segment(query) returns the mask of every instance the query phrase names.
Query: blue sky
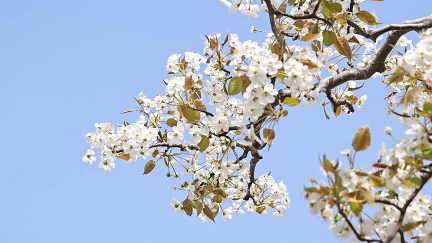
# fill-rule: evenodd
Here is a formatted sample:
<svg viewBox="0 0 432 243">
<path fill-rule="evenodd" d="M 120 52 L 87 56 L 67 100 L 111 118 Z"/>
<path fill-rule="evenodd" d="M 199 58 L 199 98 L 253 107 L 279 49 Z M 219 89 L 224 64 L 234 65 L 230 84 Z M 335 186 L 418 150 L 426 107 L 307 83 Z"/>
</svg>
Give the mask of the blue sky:
<svg viewBox="0 0 432 243">
<path fill-rule="evenodd" d="M 339 242 L 328 228 L 328 224 L 310 214 L 306 201 L 302 197 L 302 189 L 309 176 L 320 176 L 318 154 L 326 153 L 330 159 L 342 158 L 339 152 L 348 147 L 357 128 L 368 124 L 372 132 L 372 146 L 357 156 L 360 167 L 374 162 L 382 142 L 393 143 L 382 131 L 385 126 L 392 125 L 396 137 L 401 137 L 405 128 L 384 114 L 386 87 L 377 80 L 369 80 L 363 89 L 356 91 L 358 95 L 368 94 L 369 99 L 361 112 L 348 116 L 344 115 L 327 121 L 320 106 L 313 108 L 292 107 L 287 118 L 276 127 L 276 141 L 269 152 L 264 152 L 265 159 L 258 164 L 257 173 L 263 174 L 271 170 L 273 176 L 287 184 L 292 202 L 283 219 L 253 215 L 234 215 L 233 220 L 225 222 L 220 219 L 216 223 L 202 224 L 199 219 L 174 212 L 169 206 L 173 196 L 179 196 L 170 189 L 180 181 L 165 178 L 165 168 L 157 167 L 150 175 L 142 176 L 144 160 L 128 166 L 120 161 L 111 173 L 105 173 L 95 165 L 85 164 L 81 159 L 88 146 L 85 141 L 85 133 L 92 131 L 94 122 L 121 122 L 124 118 L 117 114 L 134 106 L 133 96 L 142 91 L 150 97 L 163 92 L 166 60 L 170 54 L 188 51 L 201 52 L 203 47 L 202 34 L 238 33 L 241 40 L 264 40 L 263 34 L 250 34 L 249 30 L 252 24 L 259 29 L 270 30 L 266 15 L 261 12 L 261 18 L 249 20 L 241 14 L 233 15 L 215 0 L 154 1 L 134 0 L 76 0 L 72 1 L 44 0 L 0 0 L 0 93 L 2 165 L 0 175 L 2 198 L 0 202 L 0 242 L 8 243 L 23 242 L 46 243 L 69 242 L 92 243 L 177 242 L 205 241 L 209 242 L 273 242 Z M 429 0 L 390 0 L 383 2 L 371 2 L 364 5 L 367 10 L 375 9 L 384 23 L 399 23 L 406 19 L 420 18 L 431 14 L 432 4 Z M 125 116 L 130 121 L 134 116 Z"/>
</svg>

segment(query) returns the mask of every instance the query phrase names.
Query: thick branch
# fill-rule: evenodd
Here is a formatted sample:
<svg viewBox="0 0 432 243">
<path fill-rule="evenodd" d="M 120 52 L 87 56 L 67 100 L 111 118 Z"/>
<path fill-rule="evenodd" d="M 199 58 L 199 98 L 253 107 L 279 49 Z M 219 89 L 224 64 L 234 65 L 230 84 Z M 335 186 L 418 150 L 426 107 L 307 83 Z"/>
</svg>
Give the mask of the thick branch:
<svg viewBox="0 0 432 243">
<path fill-rule="evenodd" d="M 385 61 L 387 57 L 393 49 L 397 43 L 401 36 L 402 36 L 413 29 L 409 30 L 394 30 L 390 32 L 387 38 L 384 43 L 381 47 L 377 52 L 374 59 L 366 66 L 364 68 L 356 69 L 355 68 L 344 71 L 339 74 L 329 78 L 324 86 L 325 87 L 325 91 L 330 90 L 348 81 L 353 80 L 364 80 L 368 79 L 377 72 L 383 72 L 386 70 L 385 65 Z M 414 24 L 423 23 L 425 28 L 429 28 L 432 27 L 431 25 L 425 25 L 424 23 L 428 22 L 429 17 L 420 19 L 414 20 L 404 22 L 404 24 Z"/>
<path fill-rule="evenodd" d="M 366 38 L 370 39 L 375 42 L 378 37 L 383 34 L 387 32 L 396 30 L 405 31 L 410 31 L 414 30 L 419 31 L 425 28 L 426 28 L 430 27 L 432 23 L 430 19 L 425 19 L 427 20 L 422 23 L 404 24 L 391 24 L 387 25 L 375 30 L 366 30 L 362 28 L 354 22 L 350 20 L 347 20 L 348 25 L 352 26 L 359 33 L 356 33 L 363 36 Z"/>
</svg>

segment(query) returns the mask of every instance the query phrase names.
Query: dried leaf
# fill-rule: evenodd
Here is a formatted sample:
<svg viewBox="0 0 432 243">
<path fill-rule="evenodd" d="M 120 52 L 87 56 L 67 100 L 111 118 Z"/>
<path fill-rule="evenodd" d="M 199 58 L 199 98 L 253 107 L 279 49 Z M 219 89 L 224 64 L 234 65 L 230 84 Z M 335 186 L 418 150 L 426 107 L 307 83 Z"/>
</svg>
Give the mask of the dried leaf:
<svg viewBox="0 0 432 243">
<path fill-rule="evenodd" d="M 122 111 L 119 115 L 126 113 L 133 112 L 134 111 L 138 111 L 135 109 L 131 109 L 127 110 L 123 112 Z"/>
</svg>

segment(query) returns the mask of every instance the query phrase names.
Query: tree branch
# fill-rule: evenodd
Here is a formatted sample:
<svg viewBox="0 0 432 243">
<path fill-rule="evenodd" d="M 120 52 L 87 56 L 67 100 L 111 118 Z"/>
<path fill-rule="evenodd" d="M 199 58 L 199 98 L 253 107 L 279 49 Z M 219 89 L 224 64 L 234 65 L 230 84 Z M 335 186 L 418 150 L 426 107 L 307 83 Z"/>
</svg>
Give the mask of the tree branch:
<svg viewBox="0 0 432 243">
<path fill-rule="evenodd" d="M 383 73 L 386 70 L 385 65 L 385 61 L 387 57 L 393 49 L 397 43 L 400 37 L 412 30 L 394 30 L 390 32 L 387 38 L 384 43 L 377 52 L 374 59 L 366 66 L 363 68 L 357 69 L 355 68 L 344 71 L 339 74 L 332 77 L 328 79 L 324 85 L 325 92 L 334 88 L 348 81 L 353 80 L 365 80 L 370 78 L 374 74 L 377 72 Z M 428 28 L 432 27 L 432 25 L 425 25 L 426 22 L 429 22 L 430 17 L 425 17 L 417 20 L 405 21 L 404 24 L 414 24 L 423 23 L 424 28 Z"/>
<path fill-rule="evenodd" d="M 389 205 L 395 207 L 398 211 L 402 211 L 402 208 L 401 208 L 397 205 L 389 201 L 385 200 L 380 200 L 376 199 L 375 202 L 378 203 Z"/>
<path fill-rule="evenodd" d="M 426 19 L 423 23 L 403 24 L 390 24 L 388 25 L 375 30 L 366 30 L 362 28 L 354 22 L 348 19 L 347 20 L 348 25 L 352 26 L 358 32 L 355 34 L 358 34 L 372 40 L 372 41 L 376 42 L 376 39 L 381 35 L 387 32 L 396 30 L 405 31 L 410 31 L 414 30 L 419 31 L 425 28 L 427 28 L 431 26 L 432 22 L 432 20 L 428 19 Z"/>
<path fill-rule="evenodd" d="M 429 172 L 421 177 L 422 182 L 419 188 L 415 189 L 414 191 L 405 203 L 402 209 L 401 208 L 399 219 L 393 231 L 390 235 L 386 242 L 386 243 L 390 243 L 399 232 L 401 229 L 401 228 L 405 214 L 407 209 L 426 183 L 428 182 L 428 181 L 432 176 L 432 172 Z"/>
<path fill-rule="evenodd" d="M 295 20 L 308 19 L 316 19 L 320 20 L 330 26 L 333 24 L 328 20 L 320 17 L 316 15 L 316 13 L 319 7 L 321 0 L 319 0 L 315 6 L 313 12 L 310 14 L 299 14 L 293 15 L 284 13 L 276 9 L 275 11 L 274 9 L 274 13 L 278 15 L 282 15 L 290 18 Z M 264 1 L 268 2 L 265 0 L 264 0 Z"/>
<path fill-rule="evenodd" d="M 155 143 L 157 144 L 150 145 L 149 148 L 162 147 L 166 147 L 167 149 L 172 148 L 179 148 L 185 150 L 187 149 L 192 150 L 200 150 L 200 149 L 197 145 L 185 144 L 178 144 L 160 143 Z M 118 154 L 118 153 L 122 153 L 125 151 L 122 149 L 117 150 L 112 152 Z"/>
<path fill-rule="evenodd" d="M 271 3 L 271 0 L 264 0 L 265 4 L 266 3 L 269 13 L 269 17 L 272 31 L 276 39 L 279 44 L 279 60 L 282 60 L 283 58 L 283 51 L 285 44 L 285 42 L 276 26 L 275 20 L 274 17 L 275 13 L 275 9 Z"/>
<path fill-rule="evenodd" d="M 350 228 L 354 233 L 359 241 L 372 242 L 378 242 L 382 243 L 382 241 L 377 239 L 367 239 L 362 237 L 356 230 L 353 225 L 350 221 L 346 215 L 340 208 L 339 204 L 337 204 L 338 209 L 339 213 L 340 214 L 341 214 L 349 226 Z"/>
</svg>

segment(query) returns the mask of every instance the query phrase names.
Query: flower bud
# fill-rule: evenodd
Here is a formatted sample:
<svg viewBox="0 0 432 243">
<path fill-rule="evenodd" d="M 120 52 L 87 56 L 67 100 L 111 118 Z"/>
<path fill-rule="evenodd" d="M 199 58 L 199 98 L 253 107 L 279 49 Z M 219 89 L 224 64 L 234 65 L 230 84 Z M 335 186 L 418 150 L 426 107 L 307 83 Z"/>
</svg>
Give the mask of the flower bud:
<svg viewBox="0 0 432 243">
<path fill-rule="evenodd" d="M 384 132 L 389 135 L 391 135 L 392 129 L 392 128 L 388 126 L 384 128 Z"/>
</svg>

